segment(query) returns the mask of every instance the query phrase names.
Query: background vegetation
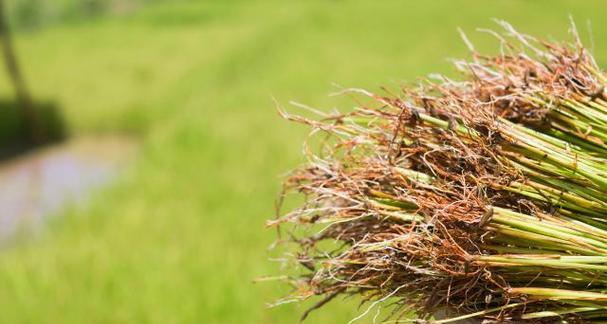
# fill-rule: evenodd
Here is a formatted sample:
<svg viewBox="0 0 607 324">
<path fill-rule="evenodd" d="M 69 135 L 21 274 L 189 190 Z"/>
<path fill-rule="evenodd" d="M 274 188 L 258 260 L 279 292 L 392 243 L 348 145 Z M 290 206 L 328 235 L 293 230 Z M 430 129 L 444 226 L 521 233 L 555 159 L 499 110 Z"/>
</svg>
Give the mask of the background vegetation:
<svg viewBox="0 0 607 324">
<path fill-rule="evenodd" d="M 288 290 L 273 283 L 251 284 L 256 276 L 279 274 L 279 265 L 270 261 L 266 250 L 276 234 L 264 228 L 264 221 L 274 216 L 273 202 L 283 173 L 301 161 L 301 144 L 306 130 L 279 119 L 271 96 L 286 104 L 291 99 L 320 107 L 347 106 L 347 100 L 329 98 L 332 82 L 375 90 L 382 85 L 395 87 L 431 72 L 452 72 L 448 58 L 467 55 L 455 28 L 462 27 L 480 48 L 495 48 L 491 37 L 473 32 L 476 27 L 495 27 L 490 18 L 506 19 L 525 32 L 560 39 L 567 37 L 568 15 L 574 16 L 582 33 L 587 36 L 586 22 L 591 20 L 598 63 L 607 63 L 607 46 L 602 37 L 607 31 L 603 17 L 607 4 L 599 1 L 494 1 L 489 4 L 478 1 L 278 1 L 212 1 L 131 2 L 119 11 L 112 1 L 83 1 L 93 7 L 83 7 L 76 1 L 15 0 L 11 3 L 11 19 L 17 29 L 16 46 L 32 91 L 37 98 L 54 102 L 60 108 L 71 136 L 101 133 L 126 133 L 140 138 L 143 152 L 122 181 L 97 194 L 88 208 L 67 210 L 34 239 L 20 239 L 0 253 L 0 322 L 15 323 L 123 322 L 128 323 L 271 323 L 295 322 L 303 309 L 295 304 L 267 310 L 264 306 Z M 310 316 L 310 322 L 344 322 L 356 315 L 356 301 L 336 302 Z M 5 74 L 0 74 L 0 97 L 12 96 Z"/>
</svg>

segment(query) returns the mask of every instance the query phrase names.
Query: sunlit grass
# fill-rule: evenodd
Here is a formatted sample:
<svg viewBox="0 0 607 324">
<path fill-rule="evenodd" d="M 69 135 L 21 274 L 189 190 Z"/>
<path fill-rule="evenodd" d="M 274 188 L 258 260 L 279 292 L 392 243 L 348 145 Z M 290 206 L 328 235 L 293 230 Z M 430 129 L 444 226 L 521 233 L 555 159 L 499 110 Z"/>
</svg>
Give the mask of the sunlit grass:
<svg viewBox="0 0 607 324">
<path fill-rule="evenodd" d="M 598 57 L 603 63 L 607 47 L 599 37 L 605 30 L 600 2 L 556 3 L 496 2 L 485 8 L 472 0 L 433 3 L 391 2 L 310 1 L 299 3 L 232 3 L 163 5 L 146 9 L 136 15 L 65 26 L 19 35 L 18 49 L 35 96 L 58 103 L 73 134 L 96 132 L 127 132 L 143 138 L 143 152 L 126 179 L 97 195 L 89 209 L 69 211 L 56 220 L 41 237 L 4 251 L 0 259 L 0 321 L 9 323 L 30 322 L 97 322 L 218 323 L 295 322 L 304 309 L 291 305 L 268 310 L 264 306 L 288 290 L 273 283 L 251 284 L 253 277 L 279 274 L 278 265 L 269 261 L 266 249 L 276 234 L 264 227 L 265 220 L 273 216 L 273 201 L 278 191 L 282 173 L 300 162 L 300 144 L 306 130 L 290 126 L 276 115 L 272 95 L 283 103 L 292 99 L 328 109 L 340 102 L 325 95 L 334 90 L 330 83 L 376 89 L 380 85 L 394 86 L 434 71 L 451 71 L 447 58 L 466 55 L 455 28 L 459 26 L 472 33 L 475 27 L 493 26 L 489 18 L 500 17 L 536 35 L 566 36 L 569 12 L 582 22 L 592 19 Z M 309 317 L 311 322 L 343 322 L 358 314 L 355 300 L 346 304 L 337 301 Z M 2 74 L 0 96 L 10 93 Z M 478 36 L 478 47 L 490 38 Z"/>
</svg>

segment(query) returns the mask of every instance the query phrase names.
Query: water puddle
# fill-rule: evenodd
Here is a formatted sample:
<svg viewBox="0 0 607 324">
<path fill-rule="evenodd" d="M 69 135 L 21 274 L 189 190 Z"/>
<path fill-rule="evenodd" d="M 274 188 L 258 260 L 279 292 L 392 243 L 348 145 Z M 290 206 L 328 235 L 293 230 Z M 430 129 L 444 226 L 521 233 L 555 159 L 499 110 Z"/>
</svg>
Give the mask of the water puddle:
<svg viewBox="0 0 607 324">
<path fill-rule="evenodd" d="M 82 205 L 93 190 L 107 184 L 118 175 L 120 171 L 136 153 L 136 142 L 128 138 L 111 136 L 109 137 L 96 137 L 76 139 L 41 149 L 0 164 L 0 241 L 5 241 L 19 230 L 31 231 L 39 228 L 45 218 L 61 211 L 66 205 Z"/>
</svg>

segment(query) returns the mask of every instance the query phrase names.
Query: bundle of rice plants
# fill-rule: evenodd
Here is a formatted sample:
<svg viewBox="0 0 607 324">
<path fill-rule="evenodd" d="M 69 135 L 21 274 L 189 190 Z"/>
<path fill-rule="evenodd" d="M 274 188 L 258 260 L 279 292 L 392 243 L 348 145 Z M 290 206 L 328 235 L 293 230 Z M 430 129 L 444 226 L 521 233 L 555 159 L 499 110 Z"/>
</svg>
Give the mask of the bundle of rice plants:
<svg viewBox="0 0 607 324">
<path fill-rule="evenodd" d="M 500 55 L 488 56 L 472 51 L 472 60 L 455 62 L 464 75 L 460 81 L 438 76 L 414 88 L 403 88 L 399 94 L 376 94 L 362 89 L 345 89 L 359 104 L 346 113 L 320 114 L 316 120 L 281 112 L 286 118 L 311 126 L 313 135 L 322 135 L 319 149 L 308 153 L 308 163 L 292 172 L 285 184 L 285 193 L 295 192 L 306 199 L 297 209 L 282 214 L 269 224 L 288 231 L 287 239 L 298 247 L 291 259 L 301 266 L 297 275 L 285 279 L 295 288 L 288 300 L 302 300 L 320 295 L 316 309 L 338 295 L 356 295 L 369 304 L 361 317 L 381 302 L 393 305 L 385 318 L 404 322 L 412 310 L 420 320 L 430 320 L 433 314 L 446 309 L 452 316 L 434 322 L 447 323 L 469 318 L 505 322 L 599 321 L 607 319 L 607 119 L 607 79 L 576 35 L 574 43 L 550 44 L 519 33 L 503 21 L 504 33 L 494 33 L 501 43 Z"/>
</svg>

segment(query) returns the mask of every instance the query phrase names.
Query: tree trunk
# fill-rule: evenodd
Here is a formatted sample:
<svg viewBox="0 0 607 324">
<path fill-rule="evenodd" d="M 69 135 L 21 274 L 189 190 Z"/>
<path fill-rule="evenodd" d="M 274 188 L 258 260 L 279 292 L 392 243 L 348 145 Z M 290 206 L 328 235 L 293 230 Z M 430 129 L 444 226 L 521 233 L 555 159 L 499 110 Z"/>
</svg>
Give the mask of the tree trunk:
<svg viewBox="0 0 607 324">
<path fill-rule="evenodd" d="M 45 140 L 45 133 L 41 125 L 40 117 L 34 107 L 33 102 L 20 69 L 18 63 L 12 44 L 10 29 L 8 24 L 5 4 L 5 0 L 0 0 L 0 40 L 2 44 L 2 53 L 4 57 L 5 65 L 15 91 L 17 101 L 27 133 L 28 140 L 35 144 L 39 144 Z"/>
</svg>

